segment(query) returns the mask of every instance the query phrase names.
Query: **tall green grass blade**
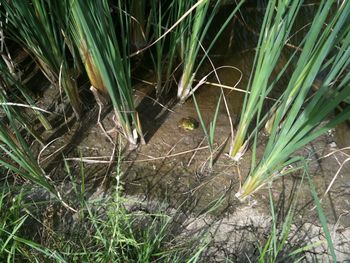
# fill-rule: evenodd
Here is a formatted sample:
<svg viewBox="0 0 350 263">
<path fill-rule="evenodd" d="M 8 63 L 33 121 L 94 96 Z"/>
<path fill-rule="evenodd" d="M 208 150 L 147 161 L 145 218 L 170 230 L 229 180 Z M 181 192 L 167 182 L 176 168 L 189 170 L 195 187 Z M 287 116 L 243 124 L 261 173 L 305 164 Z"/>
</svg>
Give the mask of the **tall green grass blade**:
<svg viewBox="0 0 350 263">
<path fill-rule="evenodd" d="M 299 248 L 290 253 L 289 253 L 287 257 L 293 257 L 298 254 L 301 254 L 302 252 L 306 252 L 318 247 L 324 243 L 323 241 L 317 241 L 319 242 L 315 242 L 311 244 L 305 246 L 301 248 Z M 300 259 L 295 262 L 302 262 L 300 261 L 304 258 L 302 256 Z"/>
<path fill-rule="evenodd" d="M 12 198 L 11 197 L 11 188 L 8 186 L 6 180 L 1 187 L 0 200 L 0 251 L 0 260 L 10 259 L 15 257 L 15 253 L 18 251 L 19 247 L 14 238 L 19 231 L 23 224 L 27 220 L 27 215 L 21 215 L 20 212 L 21 207 L 20 206 L 22 199 L 22 192 Z"/>
<path fill-rule="evenodd" d="M 8 244 L 13 240 L 15 239 L 16 235 L 16 234 L 26 220 L 28 216 L 22 216 L 22 217 L 12 223 L 15 225 L 11 232 L 7 232 L 6 230 L 2 229 L 0 229 L 0 232 L 4 232 L 3 233 L 8 235 L 7 239 L 5 241 L 0 249 L 0 255 L 4 254 L 6 252 Z"/>
<path fill-rule="evenodd" d="M 201 254 L 204 252 L 207 247 L 208 243 L 203 243 L 205 244 L 202 244 L 200 248 L 196 251 L 195 250 L 195 254 L 187 261 L 185 262 L 188 263 L 194 263 L 199 262 Z"/>
<path fill-rule="evenodd" d="M 327 223 L 327 220 L 322 208 L 317 192 L 313 183 L 312 179 L 308 173 L 307 174 L 308 180 L 310 188 L 311 193 L 315 203 L 319 218 L 325 235 L 330 253 L 332 257 L 333 262 L 337 262 L 337 259 L 333 243 Z"/>
<path fill-rule="evenodd" d="M 37 162 L 29 147 L 19 131 L 10 111 L 6 106 L 3 106 L 4 111 L 6 114 L 10 124 L 11 130 L 4 123 L 0 123 L 0 148 L 5 156 L 0 159 L 0 164 L 18 174 L 26 178 L 35 183 L 40 185 L 52 193 L 56 194 L 54 188 L 47 180 L 44 172 L 40 167 Z"/>
<path fill-rule="evenodd" d="M 221 105 L 222 97 L 223 96 L 221 93 L 218 100 L 214 114 L 213 119 L 209 124 L 209 128 L 207 128 L 204 121 L 198 104 L 194 94 L 193 95 L 193 100 L 198 116 L 201 126 L 204 132 L 208 142 L 208 145 L 210 153 L 210 157 L 209 168 L 212 169 L 213 165 L 214 145 L 215 133 L 217 118 L 219 114 L 219 110 Z"/>
<path fill-rule="evenodd" d="M 269 189 L 269 195 L 272 225 L 271 226 L 271 232 L 266 242 L 263 247 L 259 247 L 259 255 L 258 262 L 275 262 L 294 261 L 295 257 L 299 254 L 321 244 L 318 242 L 308 245 L 306 245 L 289 253 L 285 257 L 281 258 L 282 255 L 285 255 L 286 245 L 288 245 L 288 240 L 294 219 L 295 212 L 301 189 L 300 186 L 303 184 L 305 173 L 304 173 L 299 184 L 296 188 L 296 192 L 293 192 L 291 198 L 291 202 L 288 206 L 287 215 L 278 223 L 276 215 L 278 213 L 275 209 L 271 187 Z M 284 209 L 281 205 L 280 209 Z"/>
<path fill-rule="evenodd" d="M 27 239 L 19 237 L 15 236 L 17 237 L 14 237 L 16 241 L 21 243 L 41 253 L 52 260 L 57 260 L 55 261 L 65 263 L 67 262 L 57 251 L 53 251 L 37 243 Z"/>
</svg>

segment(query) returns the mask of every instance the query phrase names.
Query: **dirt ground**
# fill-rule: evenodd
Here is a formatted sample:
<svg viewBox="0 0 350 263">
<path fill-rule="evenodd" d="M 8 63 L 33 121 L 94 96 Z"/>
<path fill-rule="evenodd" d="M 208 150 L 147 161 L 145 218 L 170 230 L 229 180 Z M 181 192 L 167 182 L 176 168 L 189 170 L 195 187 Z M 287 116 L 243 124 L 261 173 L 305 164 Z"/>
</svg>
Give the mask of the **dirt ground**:
<svg viewBox="0 0 350 263">
<path fill-rule="evenodd" d="M 226 108 L 221 105 L 215 131 L 215 143 L 214 166 L 209 168 L 210 153 L 204 131 L 201 126 L 192 131 L 185 131 L 178 126 L 182 117 L 191 117 L 199 120 L 192 98 L 180 105 L 170 101 L 155 102 L 153 86 L 140 82 L 135 86 L 136 94 L 136 102 L 147 144 L 132 150 L 123 142 L 119 141 L 111 108 L 104 108 L 100 116 L 97 107 L 92 105 L 81 123 L 76 123 L 69 112 L 64 112 L 66 101 L 52 106 L 52 97 L 58 96 L 51 88 L 47 89 L 40 106 L 46 109 L 52 108 L 61 109 L 54 119 L 58 121 L 54 132 L 44 132 L 43 135 L 49 143 L 41 153 L 39 161 L 55 180 L 60 180 L 64 183 L 67 178 L 62 178 L 63 165 L 62 156 L 72 168 L 74 180 L 79 183 L 79 161 L 84 163 L 87 189 L 92 198 L 110 191 L 113 187 L 117 155 L 121 153 L 124 188 L 128 198 L 150 209 L 160 203 L 167 203 L 172 210 L 180 207 L 183 216 L 179 222 L 184 235 L 209 226 L 214 241 L 206 256 L 209 262 L 222 262 L 228 257 L 237 262 L 247 262 L 257 254 L 257 243 L 263 244 L 267 240 L 271 227 L 271 217 L 268 187 L 263 188 L 245 202 L 239 202 L 234 196 L 241 182 L 249 172 L 250 162 L 250 150 L 246 153 L 240 163 L 235 163 L 226 156 L 230 142 L 231 127 Z M 349 159 L 350 151 L 341 148 L 350 146 L 349 126 L 344 124 L 312 142 L 297 153 L 307 158 L 310 174 L 316 187 L 329 223 L 329 228 L 334 241 L 339 262 L 350 261 L 350 168 Z M 328 256 L 325 239 L 310 192 L 308 180 L 299 172 L 295 172 L 274 182 L 271 189 L 279 219 L 284 217 L 293 197 L 297 196 L 297 209 L 288 243 L 289 251 L 301 246 L 321 241 L 320 245 L 312 249 L 306 255 L 305 262 L 326 261 Z M 253 53 L 249 46 L 244 46 L 239 56 L 233 55 L 225 57 L 216 66 L 231 65 L 241 69 L 226 68 L 218 71 L 221 83 L 232 87 L 242 78 L 237 87 L 242 89 L 247 85 Z M 207 127 L 213 118 L 221 88 L 205 84 L 196 91 L 196 96 L 202 116 Z M 225 88 L 232 123 L 235 124 L 242 105 L 243 93 Z M 261 134 L 257 155 L 261 155 L 267 137 Z M 217 82 L 213 74 L 206 81 Z M 33 145 L 33 149 L 41 150 L 41 145 Z M 209 72 L 210 68 L 203 71 Z"/>
<path fill-rule="evenodd" d="M 268 191 L 266 187 L 245 202 L 241 203 L 233 196 L 239 189 L 240 179 L 245 177 L 249 171 L 250 155 L 249 150 L 239 164 L 235 163 L 224 154 L 228 152 L 230 129 L 229 121 L 225 109 L 220 109 L 216 130 L 215 141 L 218 151 L 214 157 L 214 165 L 211 170 L 208 162 L 210 154 L 202 127 L 189 131 L 185 131 L 178 127 L 182 117 L 198 118 L 192 99 L 183 104 L 171 106 L 167 109 L 160 107 L 159 116 L 151 115 L 153 100 L 144 95 L 148 91 L 146 87 L 138 89 L 138 98 L 146 111 L 141 112 L 147 143 L 132 151 L 126 147 L 122 148 L 122 167 L 125 192 L 130 199 L 138 200 L 146 207 L 165 202 L 172 208 L 180 207 L 185 216 L 180 223 L 184 232 L 197 231 L 205 226 L 210 226 L 215 241 L 206 258 L 211 258 L 211 262 L 222 262 L 226 256 L 240 262 L 247 261 L 247 257 L 252 258 L 256 252 L 256 242 L 265 242 L 271 226 L 271 217 Z M 309 172 L 313 179 L 322 202 L 340 261 L 350 260 L 350 220 L 349 187 L 350 177 L 349 152 L 339 149 L 346 146 L 348 136 L 341 136 L 348 133 L 349 128 L 345 125 L 331 131 L 308 145 L 297 153 L 308 158 Z M 114 160 L 118 152 L 117 133 L 114 129 L 113 112 L 109 111 L 103 119 L 102 123 L 107 135 L 101 128 L 96 119 L 90 122 L 90 127 L 83 129 L 76 144 L 65 158 L 73 166 L 83 161 L 87 172 L 86 177 L 91 198 L 103 192 L 107 192 L 113 187 L 115 164 L 109 160 Z M 288 245 L 290 249 L 307 244 L 325 240 L 306 178 L 302 179 L 302 173 L 296 172 L 273 182 L 272 189 L 275 204 L 281 217 L 285 214 L 293 196 L 297 195 L 298 202 L 291 235 Z M 212 117 L 218 96 L 218 88 L 207 87 L 198 93 L 198 101 L 204 120 L 208 124 Z M 307 254 L 307 262 L 328 258 L 325 242 Z M 229 104 L 239 107 L 242 95 L 232 91 L 228 96 Z M 47 148 L 48 153 L 61 146 L 55 142 Z M 262 136 L 259 152 L 261 153 L 266 138 Z M 107 175 L 107 171 L 112 171 L 112 175 Z M 76 132 L 73 124 L 72 133 Z"/>
</svg>

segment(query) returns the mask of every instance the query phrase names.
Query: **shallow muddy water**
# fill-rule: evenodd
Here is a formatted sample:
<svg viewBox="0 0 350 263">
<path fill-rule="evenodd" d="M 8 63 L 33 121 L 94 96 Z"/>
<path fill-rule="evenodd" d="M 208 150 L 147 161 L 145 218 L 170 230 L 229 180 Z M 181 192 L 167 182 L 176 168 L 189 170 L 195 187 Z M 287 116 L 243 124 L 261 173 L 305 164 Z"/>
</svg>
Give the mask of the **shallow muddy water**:
<svg viewBox="0 0 350 263">
<path fill-rule="evenodd" d="M 218 207 L 209 213 L 211 218 L 222 219 L 226 222 L 223 226 L 230 229 L 230 233 L 236 238 L 243 233 L 228 227 L 238 220 L 242 220 L 241 227 L 258 224 L 269 224 L 269 217 L 270 213 L 268 192 L 266 188 L 259 191 L 247 202 L 241 203 L 233 196 L 239 190 L 240 178 L 244 178 L 249 171 L 250 161 L 250 151 L 248 151 L 241 162 L 237 165 L 224 154 L 228 151 L 229 142 L 223 145 L 216 156 L 213 168 L 209 170 L 208 161 L 210 155 L 204 133 L 201 127 L 192 131 L 185 131 L 178 127 L 180 119 L 188 116 L 198 119 L 196 111 L 191 99 L 184 104 L 172 107 L 165 118 L 156 129 L 152 126 L 153 134 L 149 139 L 147 144 L 133 151 L 125 150 L 123 154 L 123 180 L 126 194 L 150 201 L 166 202 L 172 207 L 181 207 L 183 213 L 192 215 L 197 218 L 206 213 L 214 204 Z M 302 156 L 309 157 L 309 170 L 318 191 L 324 209 L 334 234 L 339 240 L 340 258 L 346 258 L 346 252 L 349 247 L 349 241 L 341 241 L 349 238 L 347 230 L 350 226 L 349 201 L 350 164 L 341 165 L 348 157 L 345 152 L 339 151 L 337 131 L 332 131 L 311 143 L 297 153 Z M 296 172 L 273 182 L 272 192 L 277 206 L 283 211 L 289 206 L 290 198 L 298 193 L 298 206 L 295 224 L 300 227 L 309 226 L 319 227 L 318 218 L 310 192 L 307 178 L 302 179 L 302 172 Z M 99 126 L 94 126 L 83 141 L 76 147 L 82 152 L 83 157 L 100 156 L 105 156 L 104 161 L 108 161 L 113 149 L 111 142 L 105 137 Z M 114 181 L 113 176 L 104 178 L 108 164 L 85 164 L 87 169 L 87 181 L 91 182 L 91 191 L 104 182 L 106 192 L 112 187 Z M 197 94 L 199 104 L 206 123 L 210 121 L 215 108 L 218 95 L 218 88 L 207 87 Z M 230 126 L 226 111 L 222 107 L 218 120 L 215 139 L 216 147 L 228 140 L 230 133 Z M 237 98 L 243 98 L 240 92 L 231 92 L 228 96 L 228 102 L 241 103 Z M 103 121 L 106 130 L 113 128 L 112 113 L 109 113 Z M 307 237 L 298 237 L 296 243 L 305 238 L 313 240 L 321 237 L 316 233 Z M 265 139 L 262 135 L 258 154 L 262 153 Z M 152 125 L 158 125 L 158 121 L 152 119 L 145 123 Z M 220 240 L 225 238 L 225 231 L 221 228 L 221 237 L 217 236 Z M 323 196 L 333 179 L 334 181 L 328 193 Z M 295 235 L 310 233 L 305 229 Z M 319 159 L 332 152 L 336 152 L 328 157 Z M 141 88 L 144 94 L 148 88 Z M 114 138 L 116 133 L 109 134 Z M 237 117 L 233 115 L 233 122 Z M 234 113 L 235 106 L 231 109 Z M 224 76 L 229 79 L 230 75 Z"/>
<path fill-rule="evenodd" d="M 148 139 L 147 143 L 135 150 L 124 149 L 122 167 L 125 193 L 144 200 L 168 203 L 172 207 L 180 207 L 184 214 L 192 214 L 195 221 L 216 205 L 216 210 L 211 210 L 209 217 L 224 220 L 223 226 L 230 229 L 231 237 L 238 238 L 243 232 L 229 227 L 238 220 L 242 229 L 250 226 L 269 225 L 270 215 L 268 188 L 261 189 L 247 202 L 240 203 L 233 195 L 239 190 L 240 180 L 248 174 L 250 165 L 250 152 L 249 150 L 239 164 L 234 163 L 226 155 L 229 145 L 230 128 L 229 119 L 225 108 L 221 106 L 215 133 L 215 147 L 222 146 L 216 155 L 213 168 L 209 169 L 208 162 L 210 155 L 204 133 L 201 126 L 193 131 L 185 131 L 179 127 L 179 121 L 184 117 L 198 118 L 192 99 L 181 105 L 170 106 L 156 118 L 147 111 L 152 111 L 153 100 L 143 96 L 149 92 L 149 87 L 140 84 L 137 100 L 149 105 L 148 110 L 142 113 L 143 118 L 153 117 L 142 121 L 145 134 Z M 296 153 L 308 158 L 310 174 L 322 201 L 322 205 L 334 235 L 340 258 L 347 259 L 350 247 L 348 227 L 350 227 L 349 200 L 350 164 L 344 162 L 349 157 L 346 152 L 338 150 L 348 144 L 343 138 L 347 138 L 347 127 L 340 127 L 322 136 Z M 321 240 L 318 218 L 310 192 L 307 178 L 299 171 L 274 181 L 272 188 L 272 193 L 281 214 L 289 206 L 292 196 L 298 195 L 297 213 L 294 224 L 298 229 L 294 242 Z M 104 164 L 85 164 L 87 180 L 90 184 L 92 194 L 102 183 L 107 193 L 114 183 L 113 175 L 105 177 L 113 146 L 98 125 L 94 125 L 77 147 L 84 157 L 98 157 L 97 162 L 103 157 Z M 203 118 L 207 125 L 212 118 L 220 91 L 218 87 L 202 86 L 196 95 Z M 230 107 L 232 122 L 236 122 L 243 96 L 241 92 L 225 90 Z M 223 84 L 231 85 L 240 77 L 229 72 L 218 72 Z M 103 120 L 105 130 L 112 130 L 114 125 L 112 111 Z M 240 67 L 238 56 L 221 63 Z M 266 137 L 262 133 L 257 154 L 262 154 Z M 225 239 L 225 228 L 219 228 L 222 233 L 216 237 L 220 240 Z M 244 88 L 247 78 L 244 78 L 238 87 Z M 109 135 L 114 139 L 118 134 L 112 131 Z M 311 234 L 309 229 L 311 227 L 319 229 Z M 149 130 L 152 136 L 146 135 Z M 69 157 L 79 157 L 73 154 Z M 326 251 L 325 246 L 320 251 Z"/>
<path fill-rule="evenodd" d="M 191 131 L 185 131 L 178 126 L 182 118 L 190 117 L 199 120 L 192 98 L 180 105 L 170 101 L 160 104 L 155 102 L 153 86 L 139 83 L 135 85 L 136 94 L 135 98 L 147 143 L 132 151 L 122 144 L 122 168 L 125 193 L 129 196 L 160 202 L 166 202 L 175 208 L 180 206 L 184 214 L 190 214 L 196 220 L 204 220 L 200 216 L 216 206 L 208 215 L 212 219 L 221 219 L 224 223 L 217 236 L 219 241 L 230 239 L 232 245 L 237 245 L 234 240 L 250 227 L 263 227 L 259 237 L 264 236 L 270 221 L 269 193 L 266 187 L 257 192 L 254 197 L 241 204 L 234 196 L 249 171 L 251 158 L 249 149 L 239 164 L 235 163 L 225 155 L 228 151 L 231 138 L 231 121 L 235 129 L 243 102 L 244 92 L 232 90 L 228 87 L 222 87 L 227 99 L 230 115 L 222 102 L 220 108 L 215 131 L 215 143 L 214 166 L 210 169 L 209 164 L 210 153 L 204 132 L 201 126 Z M 349 151 L 341 151 L 340 148 L 350 146 L 349 127 L 345 124 L 322 136 L 299 151 L 298 154 L 308 159 L 309 171 L 315 184 L 330 224 L 332 233 L 340 243 L 336 244 L 341 259 L 349 259 L 350 243 L 350 202 L 350 164 L 345 162 L 349 156 Z M 77 163 L 82 160 L 85 166 L 87 187 L 92 196 L 103 187 L 103 191 L 108 192 L 114 185 L 115 163 L 108 161 L 116 159 L 119 145 L 112 111 L 106 111 L 101 120 L 107 135 L 98 124 L 96 115 L 78 127 L 74 124 L 70 127 L 63 126 L 71 134 L 47 147 L 47 155 L 60 148 L 69 143 L 71 148 L 66 158 L 79 175 Z M 220 84 L 245 90 L 249 79 L 257 37 L 256 20 L 250 21 L 235 21 L 224 35 L 222 43 L 229 43 L 232 37 L 232 45 L 218 46 L 212 53 L 215 67 L 231 66 L 217 70 Z M 295 218 L 295 227 L 300 229 L 300 236 L 296 235 L 296 245 L 301 240 L 306 241 L 325 240 L 319 233 L 308 233 L 307 229 L 311 225 L 320 232 L 317 214 L 309 189 L 308 181 L 299 170 L 275 181 L 272 186 L 272 195 L 282 215 L 290 204 L 290 198 L 298 194 L 297 214 Z M 218 83 L 214 73 L 207 78 L 207 83 L 201 86 L 195 94 L 206 128 L 212 120 L 221 91 L 220 86 L 209 83 Z M 261 157 L 267 137 L 261 133 L 257 154 Z M 213 69 L 208 62 L 203 67 L 197 77 L 197 81 Z M 275 98 L 286 84 L 283 78 L 278 84 L 280 88 L 270 96 Z M 280 68 L 284 65 L 287 56 L 281 56 Z M 251 243 L 255 242 L 250 235 Z M 248 26 L 250 30 L 242 30 Z M 292 51 L 287 48 L 287 54 Z M 233 235 L 228 238 L 228 232 Z M 146 80 L 152 82 L 152 78 Z"/>
</svg>

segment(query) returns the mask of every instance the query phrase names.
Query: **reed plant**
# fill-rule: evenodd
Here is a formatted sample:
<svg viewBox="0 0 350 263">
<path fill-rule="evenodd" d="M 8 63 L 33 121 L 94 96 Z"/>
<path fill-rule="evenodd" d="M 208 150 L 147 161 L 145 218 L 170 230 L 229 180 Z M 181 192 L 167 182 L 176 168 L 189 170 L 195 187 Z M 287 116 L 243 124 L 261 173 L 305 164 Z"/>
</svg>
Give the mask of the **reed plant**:
<svg viewBox="0 0 350 263">
<path fill-rule="evenodd" d="M 183 61 L 183 68 L 181 77 L 179 82 L 177 95 L 180 102 L 184 102 L 188 97 L 191 90 L 194 77 L 194 72 L 195 61 L 197 57 L 198 53 L 200 49 L 200 45 L 203 39 L 205 32 L 202 31 L 205 26 L 205 21 L 208 10 L 210 4 L 210 0 L 203 0 L 197 7 L 194 13 L 189 16 L 183 24 L 183 28 L 186 29 L 180 41 L 181 58 Z M 183 6 L 178 9 L 188 9 L 189 5 L 191 5 L 193 1 L 184 1 Z"/>
<path fill-rule="evenodd" d="M 130 15 L 130 38 L 131 44 L 134 49 L 138 50 L 143 48 L 147 45 L 150 26 L 149 19 L 150 21 L 147 11 L 147 1 L 141 0 L 130 0 L 130 10 L 128 15 Z M 156 10 L 160 12 L 162 10 Z M 151 1 L 152 3 L 155 1 Z"/>
<path fill-rule="evenodd" d="M 46 117 L 36 106 L 28 89 L 16 80 L 14 76 L 10 72 L 10 70 L 7 65 L 4 61 L 0 59 L 0 88 L 1 92 L 0 101 L 1 105 L 8 104 L 13 106 L 9 108 L 15 117 L 30 134 L 42 144 L 44 144 L 44 142 L 39 134 L 33 129 L 33 125 L 35 121 L 31 121 L 29 116 L 22 110 L 21 111 L 19 106 L 24 107 L 24 106 L 33 109 L 33 114 L 41 123 L 46 130 L 50 130 L 52 128 L 50 123 Z"/>
<path fill-rule="evenodd" d="M 309 31 L 305 37 L 305 43 L 302 51 L 285 92 L 282 94 L 270 136 L 261 160 L 255 164 L 255 154 L 256 142 L 253 151 L 253 159 L 250 173 L 244 184 L 236 195 L 239 199 L 243 199 L 274 179 L 284 174 L 283 169 L 299 160 L 300 156 L 290 157 L 294 152 L 340 123 L 350 117 L 350 107 L 346 107 L 342 112 L 329 119 L 334 110 L 350 93 L 350 75 L 347 70 L 350 62 L 350 27 L 347 22 L 350 14 L 350 1 L 342 1 L 335 13 L 329 16 L 332 5 L 331 1 L 322 1 Z M 320 73 L 324 76 L 321 87 L 315 93 L 310 96 L 312 85 L 316 78 Z M 325 24 L 319 22 L 325 20 L 328 15 L 330 20 Z M 296 93 L 295 86 L 300 86 Z M 255 134 L 255 143 L 257 140 Z M 293 94 L 291 102 L 291 94 Z"/>
<path fill-rule="evenodd" d="M 263 23 L 261 29 L 253 65 L 252 73 L 250 77 L 247 89 L 248 91 L 245 96 L 238 126 L 231 144 L 229 154 L 232 159 L 237 161 L 241 158 L 245 151 L 248 143 L 246 142 L 248 130 L 253 120 L 256 116 L 261 114 L 262 107 L 266 98 L 274 86 L 275 82 L 269 82 L 275 69 L 284 46 L 289 36 L 299 10 L 303 2 L 302 0 L 292 1 L 277 1 L 273 0 L 268 2 L 266 9 Z"/>
<path fill-rule="evenodd" d="M 129 29 L 130 21 L 130 16 L 125 13 L 126 6 L 123 1 L 117 1 L 117 23 L 114 23 L 110 12 L 109 1 L 105 0 L 98 1 L 88 0 L 77 0 L 72 2 L 71 11 L 72 18 L 71 29 L 76 44 L 80 50 L 80 54 L 92 86 L 92 90 L 97 90 L 101 97 L 105 98 L 108 94 L 112 102 L 117 120 L 117 124 L 118 128 L 128 141 L 130 143 L 136 145 L 139 141 L 144 142 L 141 126 L 137 112 L 135 108 L 131 78 Z M 117 32 L 120 37 L 117 37 Z"/>
<path fill-rule="evenodd" d="M 170 4 L 160 1 L 151 1 L 151 21 L 155 42 L 156 40 L 154 52 L 151 52 L 151 56 L 155 71 L 157 97 L 160 99 L 162 95 L 166 95 L 170 90 L 175 69 L 177 58 L 177 43 L 180 36 L 179 33 L 180 32 L 179 27 L 174 28 L 165 38 L 163 36 L 175 22 L 179 20 L 181 16 L 181 12 L 177 6 L 179 2 L 175 1 L 171 1 Z"/>
<path fill-rule="evenodd" d="M 14 197 L 10 199 L 11 193 L 10 189 L 6 181 L 0 188 L 0 246 L 0 260 L 3 262 L 9 262 L 16 258 L 16 254 L 19 253 L 20 245 L 16 242 L 15 238 L 22 227 L 28 216 L 26 215 L 21 215 L 21 211 L 22 193 L 20 193 Z"/>
<path fill-rule="evenodd" d="M 60 1 L 50 0 L 14 0 L 12 1 L 2 1 L 3 8 L 2 10 L 7 22 L 4 26 L 4 33 L 16 41 L 28 51 L 33 57 L 43 73 L 53 86 L 60 89 L 63 88 L 78 119 L 82 116 L 82 106 L 74 73 L 72 66 L 69 60 L 69 53 L 65 41 L 63 32 L 67 29 L 68 23 L 68 14 L 69 0 Z"/>
<path fill-rule="evenodd" d="M 16 120 L 16 116 L 7 104 L 2 102 L 2 111 L 5 113 L 8 125 L 3 121 L 0 122 L 0 143 L 1 155 L 0 164 L 13 172 L 15 175 L 19 175 L 43 187 L 52 193 L 57 194 L 54 188 L 48 180 L 45 173 L 39 165 L 34 155 L 30 149 L 26 141 L 20 131 L 20 124 Z M 0 88 L 0 101 L 6 101 L 6 97 Z"/>
<path fill-rule="evenodd" d="M 49 177 L 41 167 L 38 162 L 35 155 L 30 148 L 26 139 L 26 131 L 29 131 L 35 138 L 36 136 L 35 132 L 29 127 L 32 124 L 28 121 L 28 117 L 14 108 L 18 105 L 9 102 L 8 96 L 5 92 L 3 85 L 7 81 L 3 77 L 7 75 L 2 74 L 0 77 L 0 102 L 2 119 L 0 123 L 0 168 L 6 168 L 14 176 L 19 176 L 29 181 L 42 187 L 61 201 L 63 205 L 70 209 L 72 209 L 62 198 L 60 194 L 56 189 Z M 40 138 L 37 139 L 41 142 Z"/>
<path fill-rule="evenodd" d="M 245 1 L 243 0 L 237 2 L 236 6 L 229 15 L 223 24 L 211 40 L 207 48 L 204 46 L 204 40 L 215 16 L 218 12 L 223 1 L 219 0 L 214 3 L 208 0 L 201 0 L 199 1 L 178 1 L 178 6 L 176 7 L 180 10 L 189 10 L 191 7 L 196 6 L 196 10 L 189 14 L 179 26 L 179 48 L 180 58 L 182 62 L 182 71 L 178 86 L 177 99 L 182 103 L 195 92 L 198 87 L 192 87 L 197 72 L 209 52 L 216 42 L 218 38 L 233 17 L 238 11 L 241 6 Z M 205 54 L 201 60 L 196 61 L 199 54 L 204 48 Z"/>
</svg>

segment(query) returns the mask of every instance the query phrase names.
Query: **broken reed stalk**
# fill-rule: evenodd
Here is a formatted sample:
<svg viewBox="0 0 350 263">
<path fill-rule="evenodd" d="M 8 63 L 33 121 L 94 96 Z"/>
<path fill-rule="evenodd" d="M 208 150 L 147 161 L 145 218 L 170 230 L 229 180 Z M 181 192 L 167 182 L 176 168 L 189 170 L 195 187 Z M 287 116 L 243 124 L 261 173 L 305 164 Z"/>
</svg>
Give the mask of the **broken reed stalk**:
<svg viewBox="0 0 350 263">
<path fill-rule="evenodd" d="M 130 0 L 130 9 L 129 13 L 130 21 L 130 39 L 133 50 L 139 50 L 143 48 L 147 45 L 150 24 L 146 12 L 146 1 L 142 0 Z M 152 3 L 155 1 L 151 1 Z M 156 10 L 159 11 L 161 10 Z"/>
</svg>

